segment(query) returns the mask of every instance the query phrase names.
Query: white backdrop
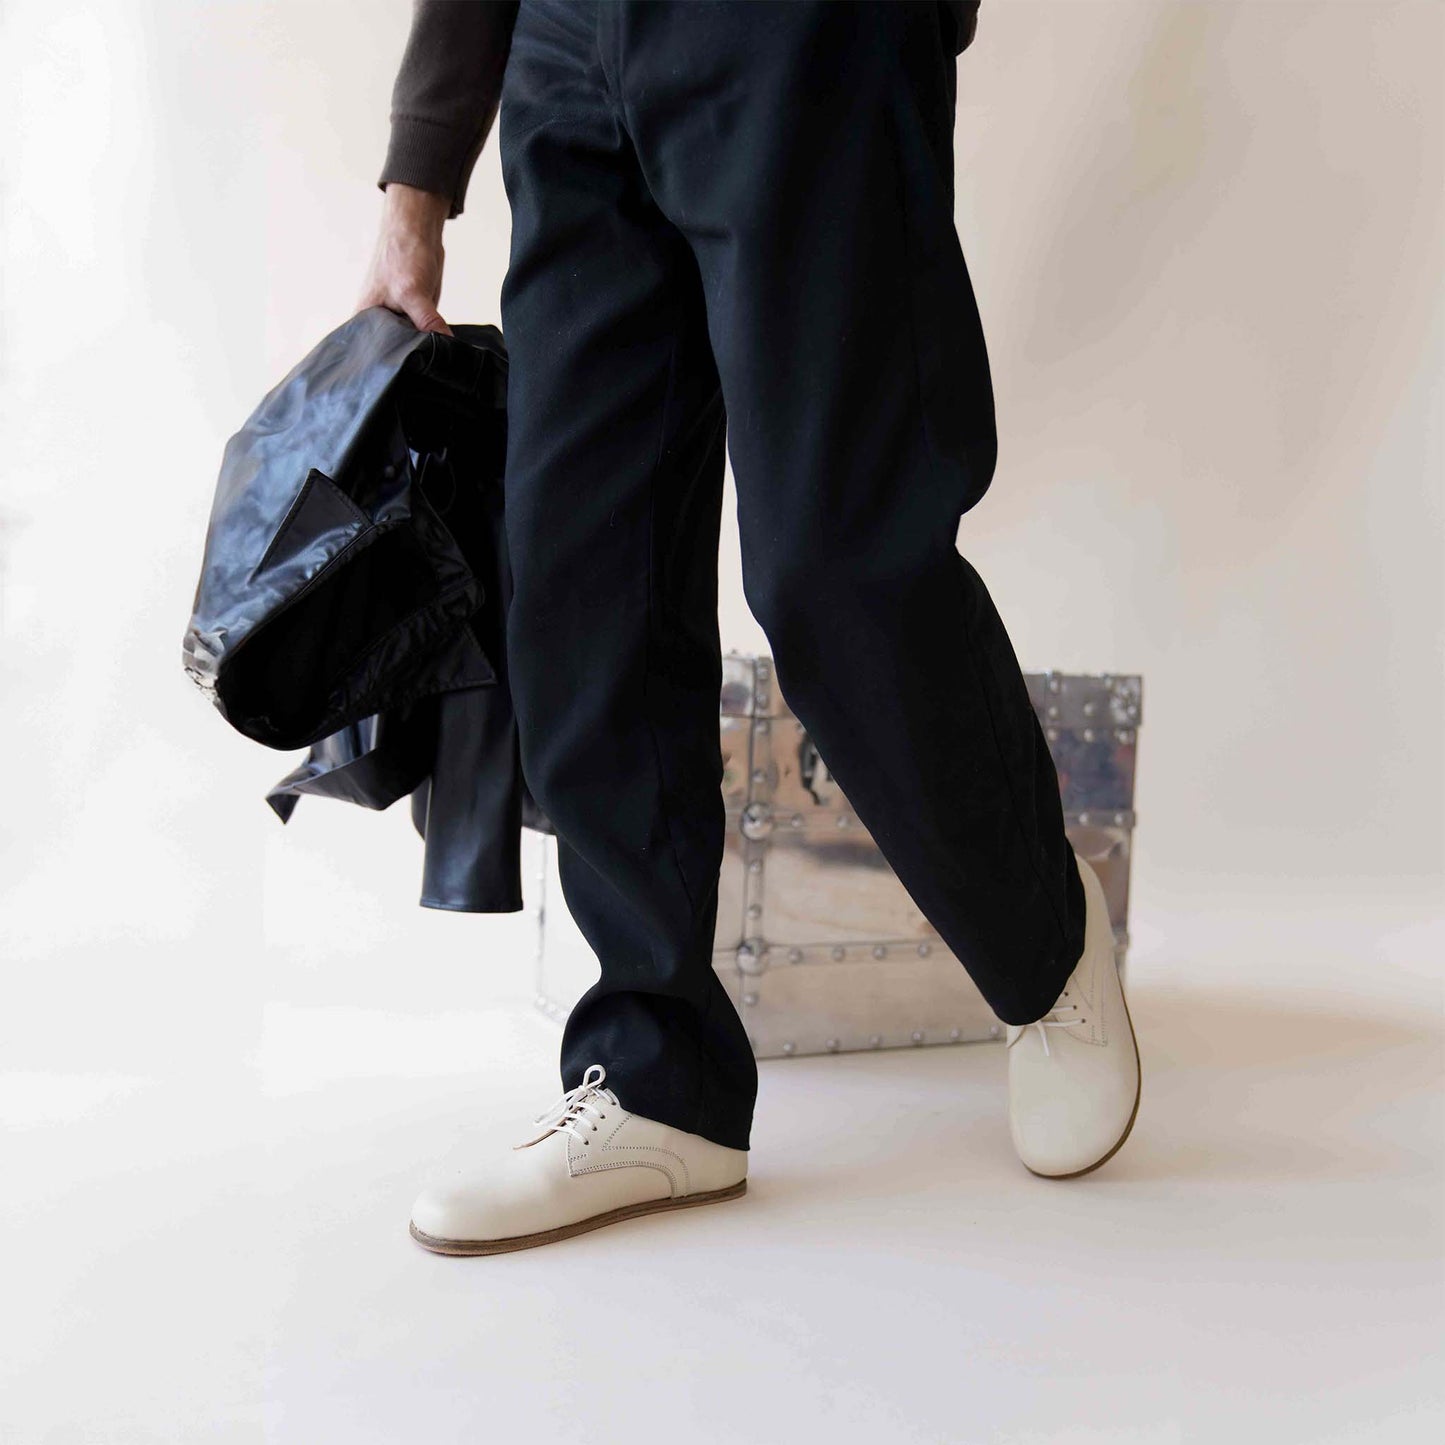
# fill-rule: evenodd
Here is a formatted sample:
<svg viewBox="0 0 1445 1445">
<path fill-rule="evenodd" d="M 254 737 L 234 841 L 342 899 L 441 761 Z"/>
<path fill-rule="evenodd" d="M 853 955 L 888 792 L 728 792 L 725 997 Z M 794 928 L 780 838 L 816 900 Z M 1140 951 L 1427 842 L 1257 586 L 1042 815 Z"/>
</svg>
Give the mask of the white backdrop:
<svg viewBox="0 0 1445 1445">
<path fill-rule="evenodd" d="M 1000 425 L 1000 465 L 989 496 L 964 519 L 958 542 L 992 589 L 1025 667 L 1144 674 L 1132 928 L 1141 955 L 1232 907 L 1289 912 L 1410 941 L 1440 912 L 1445 868 L 1442 485 L 1442 59 L 1445 13 L 1438 4 L 985 0 L 975 46 L 962 58 L 957 126 L 958 224 L 989 339 Z M 310 1075 L 344 1078 L 385 1056 L 395 1073 L 425 1075 L 476 1063 L 476 1017 L 505 1032 L 531 997 L 526 917 L 472 918 L 419 909 L 420 845 L 402 806 L 381 815 L 307 798 L 284 828 L 262 798 L 293 761 L 235 736 L 184 678 L 179 653 L 222 445 L 268 387 L 351 310 L 374 239 L 389 93 L 409 19 L 403 3 L 90 3 L 6 0 L 0 15 L 0 697 L 6 788 L 0 824 L 1 1100 L 20 1124 L 85 1116 L 128 1089 L 226 1074 L 283 1092 Z M 452 321 L 495 321 L 509 228 L 493 136 L 476 169 L 464 216 L 448 225 L 443 314 Z M 723 562 L 725 646 L 765 647 L 740 594 L 730 496 Z M 1370 986 L 1391 990 L 1391 969 L 1433 978 L 1437 963 L 1404 946 L 1377 957 Z M 1277 962 L 1284 983 L 1311 968 L 1299 951 Z M 1230 962 L 1201 950 L 1192 983 Z M 536 1078 L 552 1078 L 545 1034 Z"/>
<path fill-rule="evenodd" d="M 1224 891 L 1346 907 L 1362 894 L 1412 905 L 1439 901 L 1445 850 L 1442 680 L 1440 8 L 1429 4 L 993 3 L 960 70 L 957 219 L 989 339 L 1002 441 L 992 491 L 962 522 L 959 546 L 988 580 L 1026 669 L 1139 671 L 1145 677 L 1135 888 L 1138 919 L 1164 899 L 1208 905 Z M 417 907 L 420 849 L 400 806 L 383 816 L 307 799 L 284 829 L 261 799 L 290 763 L 232 734 L 184 679 L 178 656 L 221 447 L 265 390 L 351 308 L 375 234 L 389 90 L 408 20 L 401 4 L 79 4 L 10 0 L 5 13 L 4 155 L 0 580 L 3 585 L 4 943 L 18 997 L 0 1020 L 7 1058 L 35 1067 L 210 1053 L 216 1027 L 252 1038 L 259 975 L 316 999 L 379 1002 L 420 971 L 432 998 L 525 990 L 512 921 L 431 915 Z M 448 225 L 444 316 L 495 321 L 509 226 L 493 136 L 477 167 L 465 214 Z M 730 496 L 724 544 L 724 645 L 765 646 L 740 594 Z"/>
</svg>

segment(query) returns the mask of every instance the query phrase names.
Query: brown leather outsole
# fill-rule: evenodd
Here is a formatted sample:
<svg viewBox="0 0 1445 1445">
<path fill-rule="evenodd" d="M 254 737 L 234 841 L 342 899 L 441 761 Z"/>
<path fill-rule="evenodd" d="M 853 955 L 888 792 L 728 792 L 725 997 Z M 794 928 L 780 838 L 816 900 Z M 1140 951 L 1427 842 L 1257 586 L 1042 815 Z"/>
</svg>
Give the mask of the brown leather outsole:
<svg viewBox="0 0 1445 1445">
<path fill-rule="evenodd" d="M 431 1252 L 455 1256 L 488 1255 L 515 1251 L 559 1241 L 620 1221 L 657 1212 L 690 1207 L 733 1199 L 745 1194 L 748 1182 L 745 1178 L 736 1184 L 721 1190 L 644 1202 L 623 1207 L 547 1231 L 492 1240 L 456 1240 L 435 1237 L 417 1229 L 414 1223 L 408 1225 L 413 1239 Z"/>
<path fill-rule="evenodd" d="M 1131 1017 L 1126 998 L 1123 1003 L 1136 1053 L 1136 1096 L 1132 1112 L 1122 1134 L 1112 1147 L 1097 1160 L 1082 1169 L 1062 1174 L 1050 1174 L 1035 1170 L 1024 1164 L 1037 1177 L 1057 1180 L 1078 1178 L 1088 1174 L 1099 1168 L 1113 1157 L 1128 1139 L 1137 1117 L 1142 1091 L 1142 1065 Z"/>
</svg>

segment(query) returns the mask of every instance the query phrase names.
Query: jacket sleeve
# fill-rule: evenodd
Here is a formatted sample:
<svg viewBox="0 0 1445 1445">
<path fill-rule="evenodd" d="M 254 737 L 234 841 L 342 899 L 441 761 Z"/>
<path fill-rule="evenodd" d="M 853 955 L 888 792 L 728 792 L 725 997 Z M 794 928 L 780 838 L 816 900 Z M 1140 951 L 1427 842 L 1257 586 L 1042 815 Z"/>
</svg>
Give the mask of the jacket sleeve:
<svg viewBox="0 0 1445 1445">
<path fill-rule="evenodd" d="M 393 181 L 448 196 L 450 220 L 461 214 L 470 176 L 496 116 L 512 30 L 518 7 L 517 0 L 413 0 L 411 27 L 392 92 L 389 143 L 377 185 L 382 191 Z"/>
</svg>

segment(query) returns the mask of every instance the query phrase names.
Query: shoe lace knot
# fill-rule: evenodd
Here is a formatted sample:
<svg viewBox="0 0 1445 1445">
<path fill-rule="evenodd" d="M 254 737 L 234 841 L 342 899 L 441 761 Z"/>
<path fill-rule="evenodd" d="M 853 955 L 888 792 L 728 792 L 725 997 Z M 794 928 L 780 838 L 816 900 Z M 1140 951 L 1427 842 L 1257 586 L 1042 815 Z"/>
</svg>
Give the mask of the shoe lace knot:
<svg viewBox="0 0 1445 1445">
<path fill-rule="evenodd" d="M 613 1090 L 601 1087 L 607 1073 L 601 1064 L 593 1064 L 588 1067 L 579 1085 L 563 1093 L 552 1106 L 534 1119 L 533 1123 L 543 1128 L 535 1143 L 553 1132 L 563 1132 L 586 1143 L 589 1134 L 596 1132 L 608 1106 L 619 1107 L 619 1100 Z"/>
</svg>

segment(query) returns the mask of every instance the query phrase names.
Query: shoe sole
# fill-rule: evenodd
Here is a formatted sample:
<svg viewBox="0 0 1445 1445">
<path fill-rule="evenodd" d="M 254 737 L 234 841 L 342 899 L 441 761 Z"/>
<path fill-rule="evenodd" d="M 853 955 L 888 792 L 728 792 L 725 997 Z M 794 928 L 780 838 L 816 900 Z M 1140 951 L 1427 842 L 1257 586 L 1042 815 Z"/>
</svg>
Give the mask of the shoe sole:
<svg viewBox="0 0 1445 1445">
<path fill-rule="evenodd" d="M 450 1256 L 488 1255 L 515 1251 L 559 1241 L 628 1219 L 659 1212 L 703 1205 L 737 1198 L 746 1193 L 747 1182 L 745 1178 L 736 1184 L 721 1190 L 644 1202 L 622 1207 L 566 1225 L 532 1234 L 489 1240 L 449 1239 L 436 1237 L 419 1230 L 414 1223 L 409 1224 L 409 1231 L 413 1239 L 429 1251 Z"/>
<path fill-rule="evenodd" d="M 1078 1170 L 1060 1174 L 1048 1173 L 1033 1169 L 1025 1163 L 1025 1168 L 1038 1177 L 1057 1180 L 1079 1178 L 1092 1172 L 1108 1162 L 1122 1147 L 1133 1129 L 1142 1095 L 1142 1063 L 1140 1058 L 1136 1035 L 1126 998 L 1122 998 L 1124 1009 L 1136 1055 L 1136 1096 L 1131 1114 L 1120 1137 L 1109 1150 L 1094 1162 Z"/>
</svg>

